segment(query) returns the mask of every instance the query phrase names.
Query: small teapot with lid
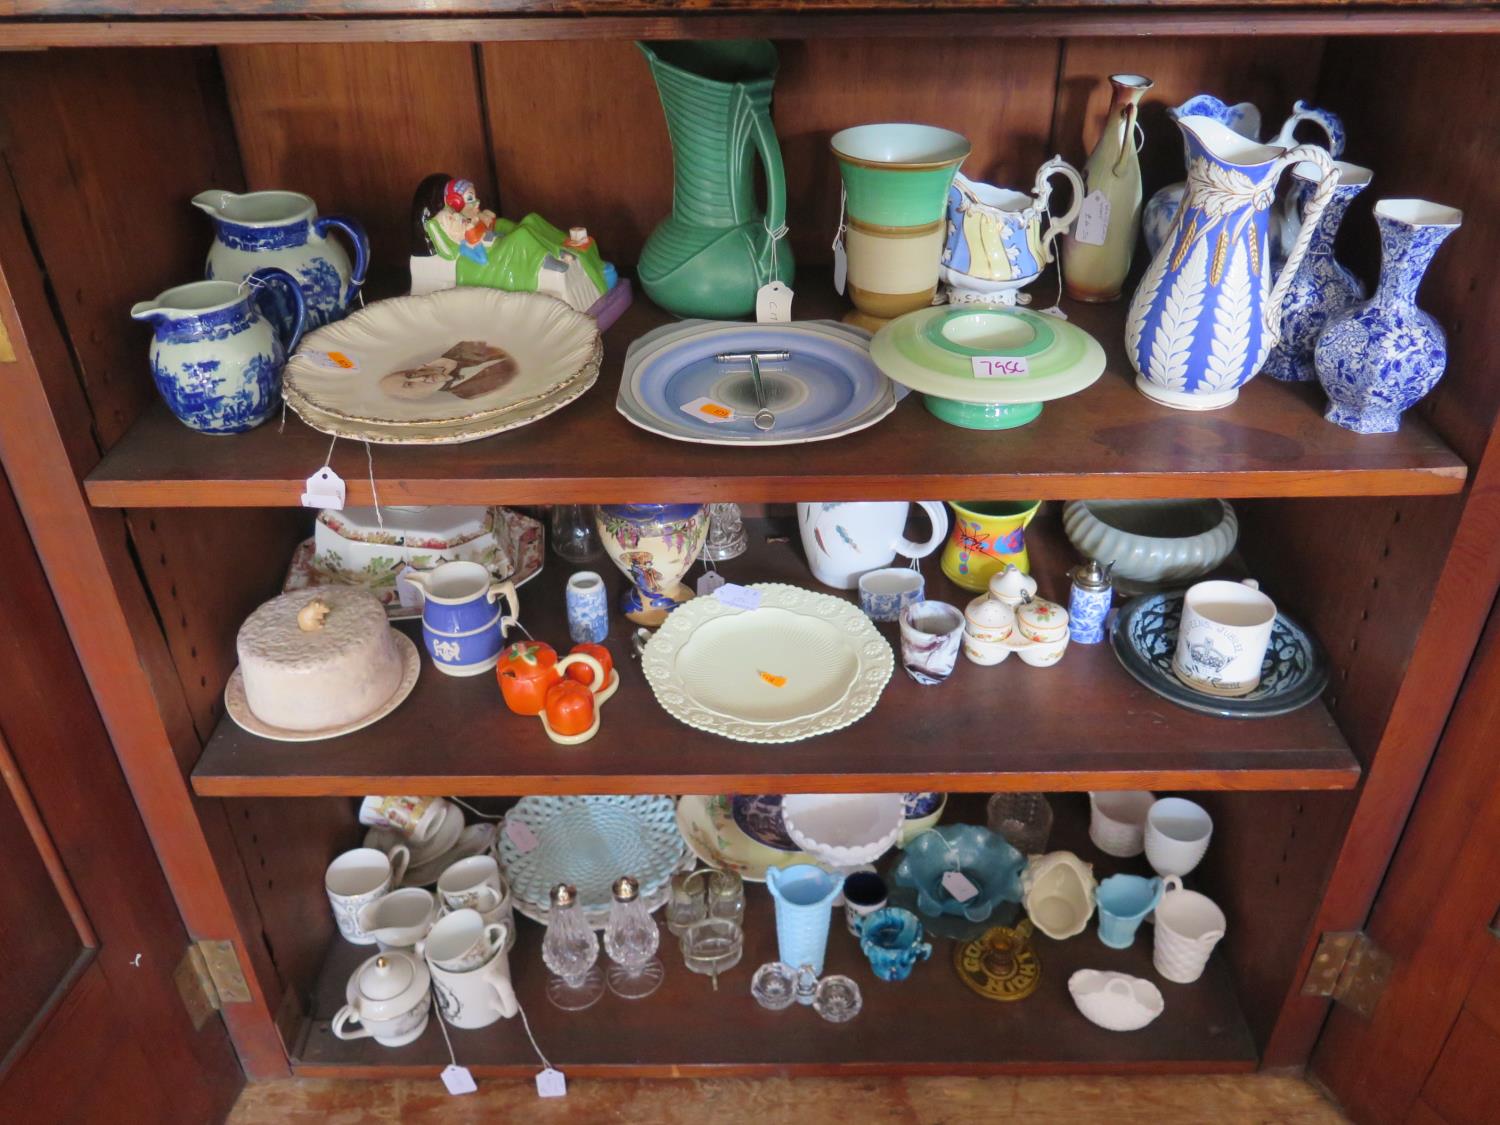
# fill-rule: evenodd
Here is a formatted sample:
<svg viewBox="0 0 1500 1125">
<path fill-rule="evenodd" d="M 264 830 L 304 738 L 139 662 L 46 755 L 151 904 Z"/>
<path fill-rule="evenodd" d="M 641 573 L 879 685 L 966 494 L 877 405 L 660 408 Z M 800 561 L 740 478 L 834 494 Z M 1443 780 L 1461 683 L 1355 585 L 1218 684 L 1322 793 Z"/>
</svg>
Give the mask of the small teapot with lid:
<svg viewBox="0 0 1500 1125">
<path fill-rule="evenodd" d="M 330 1028 L 336 1037 L 347 1040 L 368 1037 L 387 1047 L 403 1046 L 416 1040 L 426 1028 L 431 1005 L 430 972 L 423 959 L 400 951 L 379 953 L 363 962 L 350 978 L 346 990 L 346 1004 L 335 1014 Z"/>
</svg>

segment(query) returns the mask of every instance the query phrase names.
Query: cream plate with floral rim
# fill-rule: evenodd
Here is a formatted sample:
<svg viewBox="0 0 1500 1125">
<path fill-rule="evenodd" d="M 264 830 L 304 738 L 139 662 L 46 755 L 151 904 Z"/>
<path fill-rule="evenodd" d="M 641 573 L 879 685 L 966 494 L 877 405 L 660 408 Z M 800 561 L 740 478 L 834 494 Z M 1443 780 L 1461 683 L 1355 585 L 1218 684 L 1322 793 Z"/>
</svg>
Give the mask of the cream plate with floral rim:
<svg viewBox="0 0 1500 1125">
<path fill-rule="evenodd" d="M 818 860 L 804 852 L 780 850 L 759 842 L 747 834 L 734 820 L 730 797 L 686 795 L 678 799 L 676 810 L 677 828 L 697 858 L 711 867 L 735 872 L 749 882 L 765 882 L 767 868 L 806 864 L 819 864 Z"/>
</svg>

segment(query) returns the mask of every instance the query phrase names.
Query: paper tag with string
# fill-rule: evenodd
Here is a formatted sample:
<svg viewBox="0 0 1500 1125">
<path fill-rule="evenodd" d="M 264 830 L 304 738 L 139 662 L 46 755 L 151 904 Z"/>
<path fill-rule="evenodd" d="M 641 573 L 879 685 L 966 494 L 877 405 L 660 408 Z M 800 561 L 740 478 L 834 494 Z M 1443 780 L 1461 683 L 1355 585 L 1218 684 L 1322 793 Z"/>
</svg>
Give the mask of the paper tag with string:
<svg viewBox="0 0 1500 1125">
<path fill-rule="evenodd" d="M 525 853 L 535 849 L 539 842 L 535 834 L 528 825 L 519 820 L 507 818 L 504 823 L 504 830 L 507 836 L 521 853 Z"/>
<path fill-rule="evenodd" d="M 845 246 L 847 192 L 841 185 L 840 221 L 832 246 L 834 256 L 833 279 L 835 290 L 840 295 L 844 294 L 847 278 L 847 254 Z"/>
<path fill-rule="evenodd" d="M 323 509 L 342 510 L 345 504 L 346 490 L 345 482 L 326 464 L 306 480 L 301 498 L 301 502 L 304 507 Z"/>
<path fill-rule="evenodd" d="M 703 561 L 705 566 L 705 572 L 696 580 L 695 589 L 697 596 L 708 596 L 727 584 L 727 579 L 717 571 L 713 561 L 705 558 Z"/>
<path fill-rule="evenodd" d="M 1089 245 L 1103 245 L 1106 239 L 1110 220 L 1111 202 L 1101 190 L 1097 189 L 1087 195 L 1080 210 L 1073 232 L 1074 241 Z"/>
<path fill-rule="evenodd" d="M 773 281 L 760 287 L 756 297 L 756 323 L 784 323 L 791 320 L 793 290 L 780 281 Z"/>
<path fill-rule="evenodd" d="M 561 1071 L 549 1066 L 538 1073 L 535 1080 L 538 1095 L 544 1098 L 565 1097 L 567 1092 L 565 1075 Z"/>
<path fill-rule="evenodd" d="M 471 1073 L 466 1067 L 453 1063 L 444 1068 L 440 1075 L 441 1079 L 450 1095 L 462 1095 L 477 1092 L 477 1085 Z"/>
<path fill-rule="evenodd" d="M 961 903 L 970 900 L 978 895 L 978 888 L 960 871 L 955 870 L 944 872 L 940 878 L 941 884 L 956 901 Z"/>
</svg>

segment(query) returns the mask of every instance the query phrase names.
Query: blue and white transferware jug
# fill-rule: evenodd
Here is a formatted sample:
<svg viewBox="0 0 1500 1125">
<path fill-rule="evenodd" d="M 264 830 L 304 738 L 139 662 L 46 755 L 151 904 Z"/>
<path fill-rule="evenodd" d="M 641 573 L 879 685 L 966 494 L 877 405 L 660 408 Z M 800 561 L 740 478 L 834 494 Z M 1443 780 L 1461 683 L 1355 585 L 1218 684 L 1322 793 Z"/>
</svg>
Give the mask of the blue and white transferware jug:
<svg viewBox="0 0 1500 1125">
<path fill-rule="evenodd" d="M 287 355 L 302 338 L 305 315 L 303 296 L 294 278 L 283 270 L 270 267 L 251 274 L 245 282 L 203 281 L 177 286 L 132 307 L 131 318 L 151 323 L 155 332 L 148 351 L 154 382 L 173 413 L 189 427 L 206 433 L 227 434 L 245 432 L 271 417 L 279 403 L 281 374 Z M 284 336 L 261 312 L 257 302 L 279 288 L 292 312 L 290 336 Z"/>
<path fill-rule="evenodd" d="M 1054 240 L 1067 233 L 1080 210 L 1086 192 L 1079 172 L 1057 155 L 1039 168 L 1032 194 L 980 183 L 957 173 L 948 193 L 945 240 L 939 274 L 948 287 L 951 302 L 1015 306 L 1019 289 L 1031 283 L 1055 259 Z M 1072 186 L 1072 204 L 1061 218 L 1049 214 L 1050 178 L 1061 174 Z M 1044 216 L 1049 219 L 1045 232 L 1041 227 Z"/>
<path fill-rule="evenodd" d="M 1177 119 L 1190 151 L 1185 196 L 1167 236 L 1135 291 L 1126 322 L 1126 349 L 1137 372 L 1137 387 L 1152 399 L 1180 409 L 1205 410 L 1227 406 L 1237 399 L 1239 388 L 1260 369 L 1280 333 L 1282 303 L 1339 177 L 1326 151 L 1310 144 L 1288 149 L 1251 142 L 1210 117 L 1188 116 Z M 1303 161 L 1317 168 L 1318 184 L 1307 200 L 1302 229 L 1281 274 L 1273 287 L 1269 232 L 1270 211 L 1281 171 Z"/>
<path fill-rule="evenodd" d="M 212 188 L 196 195 L 191 202 L 213 218 L 216 236 L 209 251 L 205 273 L 206 278 L 237 282 L 260 268 L 277 266 L 295 277 L 305 299 L 308 330 L 342 318 L 365 279 L 369 256 L 369 242 L 362 225 L 350 217 L 318 215 L 315 202 L 304 194 L 288 191 L 263 191 L 241 194 Z M 284 334 L 291 329 L 292 308 L 285 300 L 278 300 L 272 311 Z M 355 262 L 352 269 L 344 249 L 326 237 L 331 230 L 343 231 L 355 249 Z"/>
</svg>

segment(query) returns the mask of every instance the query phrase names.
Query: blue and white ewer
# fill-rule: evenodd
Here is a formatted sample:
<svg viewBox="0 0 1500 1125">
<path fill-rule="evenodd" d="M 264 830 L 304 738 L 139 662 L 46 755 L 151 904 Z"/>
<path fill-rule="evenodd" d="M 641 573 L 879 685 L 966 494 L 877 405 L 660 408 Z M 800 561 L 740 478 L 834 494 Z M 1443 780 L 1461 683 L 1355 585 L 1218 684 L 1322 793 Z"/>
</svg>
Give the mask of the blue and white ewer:
<svg viewBox="0 0 1500 1125">
<path fill-rule="evenodd" d="M 1326 151 L 1303 144 L 1290 149 L 1256 144 L 1211 118 L 1188 116 L 1177 119 L 1190 151 L 1185 196 L 1166 239 L 1154 257 L 1134 295 L 1126 321 L 1126 349 L 1137 372 L 1137 387 L 1150 398 L 1179 409 L 1214 410 L 1235 402 L 1240 387 L 1260 369 L 1281 331 L 1281 305 L 1339 177 Z M 1318 168 L 1318 184 L 1306 203 L 1303 226 L 1281 275 L 1273 285 L 1268 222 L 1278 180 L 1284 169 L 1303 161 Z"/>
<path fill-rule="evenodd" d="M 237 282 L 260 268 L 275 266 L 295 277 L 305 299 L 308 330 L 319 327 L 344 316 L 363 283 L 369 260 L 369 242 L 361 223 L 351 218 L 337 215 L 319 216 L 314 200 L 304 194 L 288 191 L 263 191 L 239 194 L 221 189 L 211 189 L 198 193 L 191 202 L 214 219 L 215 237 L 206 261 L 206 278 Z M 284 334 L 290 331 L 292 310 L 288 301 L 280 300 L 271 310 Z M 355 250 L 355 261 L 352 269 L 346 251 L 326 236 L 334 229 L 346 234 Z"/>
<path fill-rule="evenodd" d="M 243 433 L 271 417 L 280 402 L 281 376 L 287 354 L 296 348 L 304 330 L 304 300 L 295 278 L 280 269 L 269 268 L 253 272 L 244 282 L 202 281 L 170 288 L 151 300 L 134 304 L 130 316 L 153 325 L 153 336 L 148 353 L 154 382 L 171 411 L 190 428 L 211 434 Z M 290 332 L 284 335 L 261 311 L 258 304 L 279 289 L 293 313 Z"/>
</svg>

